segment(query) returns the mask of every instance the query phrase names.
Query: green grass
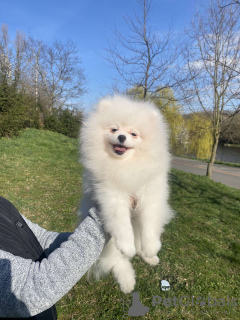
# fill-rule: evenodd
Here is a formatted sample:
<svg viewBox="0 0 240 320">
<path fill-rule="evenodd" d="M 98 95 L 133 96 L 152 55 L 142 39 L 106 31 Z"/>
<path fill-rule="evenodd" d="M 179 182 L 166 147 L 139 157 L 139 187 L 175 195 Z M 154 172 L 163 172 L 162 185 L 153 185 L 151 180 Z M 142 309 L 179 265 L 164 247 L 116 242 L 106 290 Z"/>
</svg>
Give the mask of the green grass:
<svg viewBox="0 0 240 320">
<path fill-rule="evenodd" d="M 138 257 L 133 258 L 133 264 L 136 271 L 137 279 L 135 290 L 139 292 L 141 302 L 149 307 L 149 311 L 144 317 L 134 317 L 125 319 L 234 319 L 239 320 L 240 290 L 240 191 L 209 180 L 207 178 L 172 170 L 170 177 L 171 191 L 171 204 L 176 212 L 176 216 L 167 227 L 162 237 L 163 245 L 159 255 L 161 261 L 159 265 L 155 267 L 148 266 Z M 81 179 L 82 169 L 78 162 L 77 141 L 56 133 L 30 129 L 25 131 L 17 139 L 0 139 L 0 194 L 13 202 L 26 217 L 48 229 L 60 232 L 74 230 L 76 222 L 76 212 L 81 194 Z M 81 319 L 92 320 L 123 319 L 123 297 L 126 304 L 131 304 L 131 295 L 124 296 L 111 275 L 98 282 L 88 282 L 84 276 L 67 295 L 57 305 L 59 320 Z M 162 304 L 152 305 L 153 296 L 158 296 L 162 298 L 179 299 L 184 296 L 193 297 L 194 305 L 190 306 L 172 305 L 167 307 Z M 195 303 L 200 295 L 208 304 L 208 294 L 212 299 L 225 299 L 225 306 L 200 306 Z M 171 285 L 171 290 L 162 293 L 160 286 L 160 279 L 168 279 Z M 237 298 L 238 306 L 227 306 L 227 298 Z M 218 300 L 218 304 L 223 304 L 224 300 Z M 183 297 L 182 304 L 186 303 Z"/>
<path fill-rule="evenodd" d="M 231 147 L 240 147 L 240 144 L 224 144 L 224 146 Z"/>
<path fill-rule="evenodd" d="M 30 129 L 23 132 L 20 137 L 11 139 L 1 138 L 0 143 L 0 193 L 14 203 L 23 214 L 39 223 L 45 227 L 52 229 L 56 228 L 59 232 L 71 228 L 72 231 L 75 218 L 74 213 L 78 205 L 81 189 L 81 175 L 82 169 L 78 163 L 77 146 L 77 140 L 68 138 L 66 136 L 48 131 L 43 131 Z"/>
<path fill-rule="evenodd" d="M 214 164 L 219 164 L 232 167 L 240 167 L 240 163 L 222 162 L 224 161 L 214 161 Z M 198 160 L 199 161 L 208 163 L 209 161 L 209 159 L 204 159 L 198 158 L 187 156 L 178 156 L 176 157 L 182 158 L 194 160 Z"/>
<path fill-rule="evenodd" d="M 232 163 L 220 161 L 215 161 L 214 164 L 219 164 L 232 167 L 240 167 L 240 164 L 236 163 Z"/>
</svg>

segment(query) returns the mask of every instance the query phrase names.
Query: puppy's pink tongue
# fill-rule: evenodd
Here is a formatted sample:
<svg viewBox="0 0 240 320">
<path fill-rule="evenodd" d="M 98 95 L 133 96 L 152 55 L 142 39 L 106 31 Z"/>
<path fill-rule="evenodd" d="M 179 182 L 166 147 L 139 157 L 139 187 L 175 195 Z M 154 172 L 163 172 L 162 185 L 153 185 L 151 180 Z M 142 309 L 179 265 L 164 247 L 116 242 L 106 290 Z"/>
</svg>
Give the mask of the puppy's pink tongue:
<svg viewBox="0 0 240 320">
<path fill-rule="evenodd" d="M 116 151 L 124 152 L 128 149 L 122 146 L 116 146 L 114 147 L 115 151 Z"/>
</svg>

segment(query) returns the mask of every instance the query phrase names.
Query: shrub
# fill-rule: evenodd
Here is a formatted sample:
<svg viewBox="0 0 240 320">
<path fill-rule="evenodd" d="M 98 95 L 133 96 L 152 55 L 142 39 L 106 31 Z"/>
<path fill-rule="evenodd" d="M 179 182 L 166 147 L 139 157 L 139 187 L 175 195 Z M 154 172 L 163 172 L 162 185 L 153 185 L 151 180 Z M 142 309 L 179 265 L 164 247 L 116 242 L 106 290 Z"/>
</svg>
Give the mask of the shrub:
<svg viewBox="0 0 240 320">
<path fill-rule="evenodd" d="M 77 138 L 79 133 L 80 125 L 82 118 L 82 112 L 79 111 L 75 109 L 69 110 L 71 109 L 65 108 L 67 109 L 55 109 L 52 114 L 44 118 L 44 128 L 48 130 L 53 131 L 64 134 L 65 135 L 72 138 Z"/>
</svg>

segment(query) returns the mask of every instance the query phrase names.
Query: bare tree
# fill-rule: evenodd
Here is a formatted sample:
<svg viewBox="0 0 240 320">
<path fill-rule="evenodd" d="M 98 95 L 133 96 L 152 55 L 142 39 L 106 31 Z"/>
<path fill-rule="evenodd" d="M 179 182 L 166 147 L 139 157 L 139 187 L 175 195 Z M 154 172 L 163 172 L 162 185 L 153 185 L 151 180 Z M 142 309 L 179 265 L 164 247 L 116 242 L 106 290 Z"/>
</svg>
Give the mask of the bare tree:
<svg viewBox="0 0 240 320">
<path fill-rule="evenodd" d="M 68 41 L 65 43 L 59 41 L 55 41 L 52 46 L 46 47 L 44 51 L 43 63 L 39 71 L 47 91 L 48 96 L 50 100 L 50 106 L 52 107 L 56 105 L 60 107 L 67 104 L 77 104 L 77 100 L 82 96 L 85 91 L 84 88 L 84 84 L 85 78 L 79 57 L 76 54 L 76 45 L 72 41 Z"/>
<path fill-rule="evenodd" d="M 35 84 L 35 97 L 47 102 L 49 111 L 51 113 L 54 107 L 60 107 L 68 105 L 78 105 L 80 97 L 85 93 L 84 83 L 85 85 L 85 76 L 82 68 L 81 67 L 81 62 L 76 52 L 76 45 L 70 40 L 65 43 L 56 40 L 52 45 L 48 46 L 41 41 L 29 39 L 27 46 L 28 60 L 34 71 L 33 75 L 34 79 L 33 83 Z"/>
<path fill-rule="evenodd" d="M 40 40 L 36 40 L 30 37 L 25 43 L 25 53 L 27 58 L 28 64 L 28 81 L 30 85 L 29 87 L 31 95 L 33 95 L 35 99 L 36 104 L 39 102 L 40 98 L 40 84 L 39 77 L 40 61 L 43 55 L 44 47 L 44 43 Z"/>
<path fill-rule="evenodd" d="M 222 10 L 227 7 L 232 5 L 236 4 L 240 5 L 240 0 L 230 0 L 232 1 L 226 0 L 228 1 L 224 1 L 220 6 L 220 10 Z"/>
<path fill-rule="evenodd" d="M 12 79 L 13 68 L 12 57 L 12 49 L 10 45 L 10 42 L 7 25 L 3 24 L 2 24 L 0 32 L 0 76 L 5 82 L 10 83 Z"/>
<path fill-rule="evenodd" d="M 164 35 L 156 31 L 152 31 L 149 25 L 149 19 L 151 8 L 151 0 L 137 0 L 141 13 L 140 15 L 135 15 L 134 19 L 130 18 L 124 18 L 130 32 L 129 36 L 123 36 L 116 28 L 114 32 L 115 36 L 115 43 L 110 43 L 107 49 L 107 59 L 120 77 L 118 77 L 117 82 L 121 81 L 123 85 L 131 88 L 136 87 L 142 88 L 144 100 L 148 94 L 154 94 L 168 87 L 174 88 L 179 82 L 179 76 L 184 74 L 179 72 L 179 69 L 176 63 L 180 55 L 180 46 L 173 34 L 171 27 Z"/>
<path fill-rule="evenodd" d="M 8 29 L 7 25 L 3 24 L 1 27 L 0 38 L 0 74 L 4 75 L 4 77 L 8 85 L 13 85 L 13 88 L 17 91 L 21 90 L 24 86 L 24 79 L 27 66 L 27 61 L 25 55 L 25 37 L 23 33 L 18 31 L 16 35 L 14 42 L 9 38 Z"/>
<path fill-rule="evenodd" d="M 25 41 L 26 43 L 25 35 L 21 32 L 17 31 L 16 37 L 15 39 L 13 49 L 14 47 L 14 77 L 13 82 L 16 89 L 21 88 L 25 86 L 24 81 L 25 83 L 25 74 L 27 71 L 27 64 L 28 64 L 25 53 Z"/>
<path fill-rule="evenodd" d="M 240 51 L 239 20 L 239 7 L 230 5 L 223 10 L 218 10 L 225 3 L 221 0 L 214 0 L 200 13 L 198 13 L 192 23 L 192 29 L 188 31 L 189 43 L 184 51 L 184 55 L 186 63 L 186 68 L 191 76 L 191 80 L 188 84 L 184 86 L 184 91 L 188 98 L 186 102 L 192 111 L 204 111 L 211 120 L 211 127 L 213 139 L 212 151 L 206 174 L 211 178 L 212 166 L 214 162 L 220 135 L 223 130 L 226 130 L 226 123 L 231 124 L 231 120 L 240 110 L 239 104 L 240 80 Z"/>
</svg>

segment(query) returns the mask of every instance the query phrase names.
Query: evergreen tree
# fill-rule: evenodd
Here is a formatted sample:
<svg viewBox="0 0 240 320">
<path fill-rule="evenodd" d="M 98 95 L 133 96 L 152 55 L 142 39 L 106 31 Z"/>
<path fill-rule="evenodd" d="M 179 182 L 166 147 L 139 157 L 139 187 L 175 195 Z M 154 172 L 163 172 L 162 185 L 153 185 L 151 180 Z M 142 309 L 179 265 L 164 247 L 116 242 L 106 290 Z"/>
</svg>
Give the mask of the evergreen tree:
<svg viewBox="0 0 240 320">
<path fill-rule="evenodd" d="M 0 85 L 0 137 L 16 135 L 24 126 L 25 121 L 26 117 L 26 108 L 24 102 L 24 94 L 16 91 L 15 87 L 12 85 L 7 83 L 7 81 L 2 81 Z"/>
</svg>

